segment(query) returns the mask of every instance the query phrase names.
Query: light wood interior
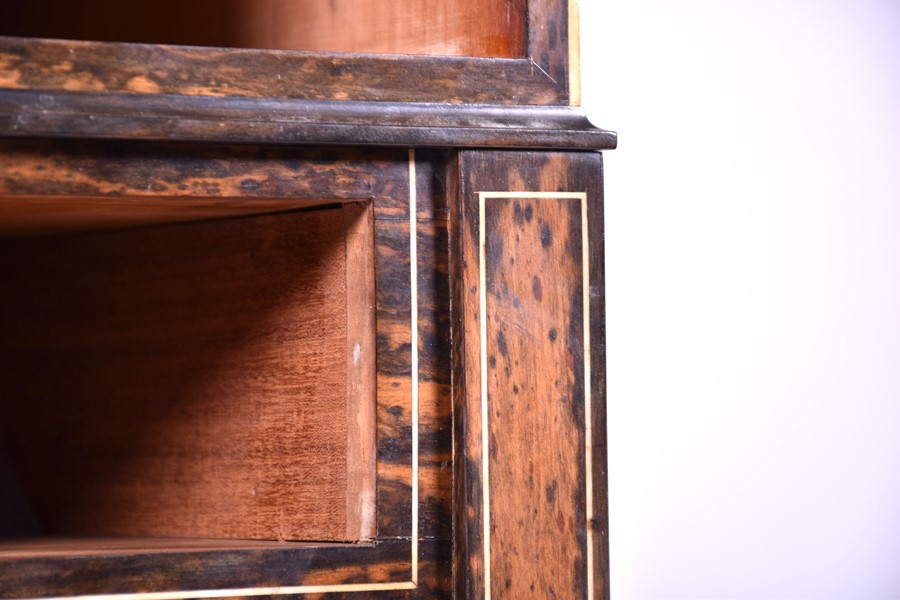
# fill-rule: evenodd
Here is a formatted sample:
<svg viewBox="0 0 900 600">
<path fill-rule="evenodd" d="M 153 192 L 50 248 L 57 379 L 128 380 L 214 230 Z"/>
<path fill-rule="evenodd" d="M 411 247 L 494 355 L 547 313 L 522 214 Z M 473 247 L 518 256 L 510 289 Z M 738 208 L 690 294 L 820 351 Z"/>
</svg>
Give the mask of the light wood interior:
<svg viewBox="0 0 900 600">
<path fill-rule="evenodd" d="M 258 201 L 228 206 L 213 200 L 152 201 L 131 214 L 125 209 L 144 200 L 70 199 L 75 217 L 60 218 L 52 199 L 7 198 L 0 201 L 0 362 L 0 509 L 7 536 L 108 536 L 333 541 L 360 541 L 374 536 L 374 239 L 370 203 L 326 203 L 319 207 L 272 213 L 273 207 L 290 209 L 290 203 Z M 198 212 L 216 219 L 198 221 Z"/>
<path fill-rule="evenodd" d="M 295 50 L 501 57 L 524 57 L 526 48 L 526 0 L 140 0 L 125 2 L 114 0 L 30 0 L 26 2 L 4 0 L 0 5 L 0 34 L 51 38 Z"/>
</svg>

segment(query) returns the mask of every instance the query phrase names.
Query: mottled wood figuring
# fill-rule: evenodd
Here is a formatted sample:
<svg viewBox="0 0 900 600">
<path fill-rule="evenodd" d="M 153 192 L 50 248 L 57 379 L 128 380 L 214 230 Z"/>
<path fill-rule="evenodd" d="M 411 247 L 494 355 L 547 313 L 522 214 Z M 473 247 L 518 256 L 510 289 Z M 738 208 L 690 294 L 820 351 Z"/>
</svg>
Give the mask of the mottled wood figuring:
<svg viewBox="0 0 900 600">
<path fill-rule="evenodd" d="M 135 204 L 165 189 L 169 199 L 185 205 L 235 199 L 239 205 L 260 198 L 272 203 L 282 198 L 287 206 L 320 201 L 323 188 L 337 200 L 371 199 L 373 206 L 376 329 L 376 486 L 375 535 L 371 544 L 226 548 L 216 549 L 198 540 L 188 548 L 134 540 L 134 547 L 146 546 L 147 553 L 78 552 L 74 555 L 9 553 L 0 562 L 0 597 L 180 590 L 221 590 L 223 596 L 274 593 L 273 585 L 317 598 L 324 589 L 336 590 L 330 597 L 428 598 L 450 594 L 450 525 L 451 443 L 446 161 L 444 153 L 420 153 L 416 165 L 416 213 L 410 214 L 410 163 L 407 151 L 295 150 L 250 147 L 232 148 L 95 143 L 51 143 L 23 141 L 1 145 L 0 191 L 21 201 L 50 197 L 78 199 L 73 192 Z M 418 299 L 418 412 L 413 413 L 411 347 L 411 297 Z M 414 280 L 410 271 L 410 223 L 416 223 L 417 270 Z M 412 544 L 413 482 L 418 484 L 418 538 Z M 419 418 L 417 473 L 413 471 L 413 424 Z M 410 558 L 413 546 L 418 549 L 415 570 Z M 176 226 L 193 229 L 196 222 Z"/>
<path fill-rule="evenodd" d="M 409 170 L 406 150 L 312 148 L 249 146 L 220 146 L 193 144 L 160 144 L 71 140 L 47 141 L 0 139 L 0 195 L 21 197 L 58 196 L 80 205 L 84 197 L 106 197 L 128 203 L 156 205 L 160 198 L 185 200 L 182 211 L 224 200 L 243 207 L 246 203 L 267 202 L 272 210 L 281 202 L 286 208 L 320 204 L 324 198 L 333 201 L 373 200 L 376 221 L 409 221 Z M 447 220 L 447 203 L 440 185 L 439 158 L 422 159 L 428 169 L 419 175 L 428 178 L 428 184 L 421 182 L 416 204 L 416 218 Z"/>
<path fill-rule="evenodd" d="M 235 36 L 239 46 L 357 53 L 364 52 L 518 58 L 525 57 L 526 19 L 526 0 L 395 0 L 385 1 L 361 0 L 320 0 L 300 2 L 289 0 L 240 0 L 237 4 L 244 20 Z"/>
<path fill-rule="evenodd" d="M 290 98 L 325 100 L 499 104 L 533 104 L 540 105 L 567 104 L 567 91 L 528 58 L 518 59 L 330 54 L 291 52 L 48 40 L 0 37 L 0 88 L 57 91 L 107 92 L 117 94 L 171 94 L 213 97 Z"/>
<path fill-rule="evenodd" d="M 525 0 L 486 0 L 302 0 L 193 0 L 187 3 L 176 0 L 142 0 L 123 3 L 112 0 L 31 0 L 26 4 L 7 0 L 0 3 L 0 35 L 121 42 L 159 43 L 204 46 L 362 53 L 427 54 L 519 58 L 525 54 Z"/>
<path fill-rule="evenodd" d="M 456 593 L 463 598 L 608 598 L 605 493 L 605 398 L 602 305 L 602 214 L 599 154 L 466 151 L 458 159 L 459 185 L 452 215 L 454 247 L 459 253 L 452 275 L 454 286 L 454 336 L 458 344 L 455 366 L 456 470 L 456 501 L 468 509 L 456 512 Z"/>
</svg>

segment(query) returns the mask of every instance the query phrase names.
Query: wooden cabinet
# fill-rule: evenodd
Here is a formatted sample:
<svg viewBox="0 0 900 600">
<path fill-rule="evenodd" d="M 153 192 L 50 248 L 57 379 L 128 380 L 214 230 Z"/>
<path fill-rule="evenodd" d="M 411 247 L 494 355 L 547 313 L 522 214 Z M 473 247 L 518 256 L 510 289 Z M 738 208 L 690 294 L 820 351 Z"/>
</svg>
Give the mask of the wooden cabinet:
<svg viewBox="0 0 900 600">
<path fill-rule="evenodd" d="M 0 6 L 0 174 L 0 490 L 0 598 L 84 597 L 129 600 L 271 596 L 307 598 L 608 598 L 601 150 L 615 147 L 615 134 L 592 127 L 577 104 L 577 5 L 560 0 L 360 2 L 356 0 L 298 3 L 279 0 L 180 3 L 41 0 Z"/>
</svg>

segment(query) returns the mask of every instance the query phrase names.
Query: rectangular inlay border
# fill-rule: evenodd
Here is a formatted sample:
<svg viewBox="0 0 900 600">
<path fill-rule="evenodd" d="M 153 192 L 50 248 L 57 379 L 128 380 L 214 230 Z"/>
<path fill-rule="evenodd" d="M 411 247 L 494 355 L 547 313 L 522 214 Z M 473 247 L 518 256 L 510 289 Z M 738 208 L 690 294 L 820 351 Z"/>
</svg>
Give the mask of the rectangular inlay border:
<svg viewBox="0 0 900 600">
<path fill-rule="evenodd" d="M 590 290 L 588 217 L 586 192 L 529 192 L 490 191 L 478 193 L 479 303 L 481 447 L 483 503 L 482 512 L 484 576 L 484 599 L 491 600 L 490 531 L 490 504 L 488 403 L 487 398 L 488 361 L 487 342 L 486 230 L 486 205 L 488 200 L 541 199 L 579 199 L 581 212 L 581 227 L 583 311 L 585 445 L 586 544 L 587 600 L 594 600 L 594 539 L 592 527 L 593 516 L 593 473 L 591 389 Z"/>
</svg>

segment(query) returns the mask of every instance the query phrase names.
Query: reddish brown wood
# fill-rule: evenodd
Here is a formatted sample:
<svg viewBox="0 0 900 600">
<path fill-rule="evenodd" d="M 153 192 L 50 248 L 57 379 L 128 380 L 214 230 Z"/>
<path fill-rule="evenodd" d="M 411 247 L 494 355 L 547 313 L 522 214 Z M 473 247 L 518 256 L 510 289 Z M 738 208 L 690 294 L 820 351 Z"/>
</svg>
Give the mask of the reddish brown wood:
<svg viewBox="0 0 900 600">
<path fill-rule="evenodd" d="M 491 553 L 494 593 L 522 597 L 534 593 L 556 596 L 566 590 L 584 589 L 583 533 L 585 526 L 583 467 L 583 411 L 576 406 L 584 383 L 577 380 L 575 361 L 582 359 L 581 252 L 580 202 L 573 199 L 521 199 L 489 199 L 483 226 L 489 234 L 486 252 L 488 385 L 490 457 L 490 483 L 492 496 Z"/>
<path fill-rule="evenodd" d="M 358 515 L 348 519 L 348 507 L 372 511 L 373 445 L 348 447 L 349 433 L 366 429 L 362 438 L 371 440 L 375 422 L 365 421 L 349 429 L 350 412 L 362 405 L 372 415 L 373 385 L 363 383 L 348 395 L 346 370 L 347 346 L 374 344 L 373 330 L 355 326 L 348 337 L 348 312 L 370 311 L 373 274 L 346 272 L 346 234 L 340 208 L 45 240 L 37 238 L 5 245 L 2 253 L 4 398 L 2 436 L 23 486 L 46 532 L 54 534 L 215 537 L 287 540 L 357 540 L 364 536 Z M 351 252 L 372 254 L 371 237 L 367 249 L 354 237 Z M 349 274 L 364 293 L 347 296 Z M 348 464 L 358 465 L 354 486 L 348 486 Z M 370 519 L 364 535 L 373 534 Z M 375 365 L 371 351 L 364 360 Z"/>
<path fill-rule="evenodd" d="M 456 363 L 456 499 L 457 595 L 465 598 L 506 597 L 608 598 L 607 570 L 602 297 L 602 200 L 599 187 L 600 163 L 598 154 L 468 151 L 460 153 L 458 199 L 451 217 L 459 261 L 454 263 Z M 586 391 L 590 390 L 591 410 L 586 414 Z M 592 488 L 589 522 L 587 486 Z M 568 193 L 583 193 L 587 202 L 572 196 Z M 510 198 L 491 194 L 513 192 Z M 591 233 L 585 247 L 583 233 Z"/>
<path fill-rule="evenodd" d="M 375 293 L 374 212 L 372 203 L 349 203 L 342 206 L 345 235 L 345 265 L 346 296 L 345 313 L 347 321 L 345 376 L 346 380 L 347 450 L 346 464 L 347 476 L 346 500 L 347 532 L 358 532 L 358 539 L 372 539 L 376 536 L 375 519 L 375 459 L 376 405 L 374 401 L 376 386 L 375 355 Z"/>
<path fill-rule="evenodd" d="M 0 3 L 0 34 L 32 37 L 265 49 L 503 57 L 523 57 L 525 49 L 525 2 L 496 0 L 394 0 L 389 2 L 368 0 L 195 0 L 187 3 L 176 0 L 133 1 L 126 4 L 112 0 L 31 0 L 26 4 L 9 1 Z"/>
<path fill-rule="evenodd" d="M 237 46 L 342 52 L 363 52 L 520 58 L 525 56 L 525 23 L 526 13 L 524 0 L 407 0 L 380 2 L 369 0 L 318 0 L 298 3 L 291 0 L 239 0 L 233 4 L 242 21 L 233 34 Z"/>
</svg>

